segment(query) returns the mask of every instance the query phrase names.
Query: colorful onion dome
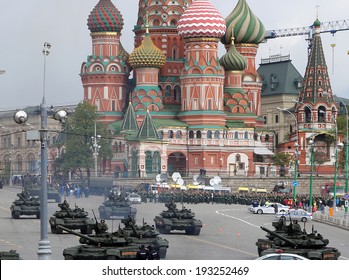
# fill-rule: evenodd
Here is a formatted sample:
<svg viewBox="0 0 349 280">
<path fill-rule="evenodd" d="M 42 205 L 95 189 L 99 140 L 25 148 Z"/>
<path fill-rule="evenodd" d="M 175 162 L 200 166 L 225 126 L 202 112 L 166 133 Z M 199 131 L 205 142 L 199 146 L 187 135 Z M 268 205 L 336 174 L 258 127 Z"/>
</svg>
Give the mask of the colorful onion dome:
<svg viewBox="0 0 349 280">
<path fill-rule="evenodd" d="M 246 58 L 239 53 L 236 48 L 234 42 L 234 38 L 232 38 L 230 47 L 226 54 L 221 57 L 220 60 L 220 64 L 224 67 L 225 71 L 243 71 L 247 66 L 247 62 Z"/>
<path fill-rule="evenodd" d="M 100 0 L 99 2 L 92 11 L 89 16 L 87 22 L 88 27 L 91 32 L 121 32 L 123 27 L 124 23 L 123 17 L 119 11 L 110 0 Z"/>
<path fill-rule="evenodd" d="M 179 34 L 186 38 L 204 37 L 215 38 L 219 38 L 223 36 L 225 32 L 226 28 L 226 24 L 224 19 L 218 10 L 207 0 L 196 0 L 189 7 L 182 15 L 179 20 L 177 27 Z"/>
<path fill-rule="evenodd" d="M 131 53 L 129 59 L 129 64 L 134 68 L 142 68 L 146 67 L 153 68 L 160 68 L 164 65 L 166 61 L 166 57 L 160 49 L 154 45 L 151 39 L 148 30 L 148 28 L 143 41 L 142 44 Z"/>
<path fill-rule="evenodd" d="M 258 44 L 262 42 L 265 36 L 265 28 L 261 21 L 255 16 L 246 2 L 246 0 L 239 0 L 238 4 L 230 15 L 225 19 L 226 23 L 227 31 L 225 35 L 221 40 L 223 44 L 227 45 L 231 43 L 231 39 L 233 35 L 234 35 L 235 39 L 235 43 L 240 44 Z M 232 31 L 234 27 L 234 34 L 232 35 Z"/>
</svg>

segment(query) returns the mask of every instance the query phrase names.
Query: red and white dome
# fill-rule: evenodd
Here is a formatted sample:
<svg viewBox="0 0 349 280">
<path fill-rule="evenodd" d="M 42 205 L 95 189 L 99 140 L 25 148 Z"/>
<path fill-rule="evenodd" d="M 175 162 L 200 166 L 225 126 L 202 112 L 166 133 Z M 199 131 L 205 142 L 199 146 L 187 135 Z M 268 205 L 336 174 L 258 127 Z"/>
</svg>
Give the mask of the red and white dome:
<svg viewBox="0 0 349 280">
<path fill-rule="evenodd" d="M 193 4 L 189 6 L 179 19 L 177 28 L 180 35 L 181 35 L 185 38 L 206 37 L 214 38 L 218 38 L 222 37 L 225 33 L 226 29 L 226 24 L 225 20 L 218 10 L 207 0 L 195 0 Z"/>
</svg>

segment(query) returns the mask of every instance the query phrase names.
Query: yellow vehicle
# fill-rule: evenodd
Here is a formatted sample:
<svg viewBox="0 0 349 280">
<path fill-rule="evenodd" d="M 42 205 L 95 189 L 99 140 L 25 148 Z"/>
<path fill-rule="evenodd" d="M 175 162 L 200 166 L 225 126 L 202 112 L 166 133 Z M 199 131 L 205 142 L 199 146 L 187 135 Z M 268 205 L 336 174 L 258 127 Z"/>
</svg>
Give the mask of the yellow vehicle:
<svg viewBox="0 0 349 280">
<path fill-rule="evenodd" d="M 267 193 L 267 189 L 265 188 L 252 188 L 251 190 L 252 192 L 262 194 L 263 193 Z"/>
<path fill-rule="evenodd" d="M 250 192 L 250 189 L 247 187 L 239 187 L 238 189 L 238 193 L 241 194 L 246 194 Z"/>
</svg>

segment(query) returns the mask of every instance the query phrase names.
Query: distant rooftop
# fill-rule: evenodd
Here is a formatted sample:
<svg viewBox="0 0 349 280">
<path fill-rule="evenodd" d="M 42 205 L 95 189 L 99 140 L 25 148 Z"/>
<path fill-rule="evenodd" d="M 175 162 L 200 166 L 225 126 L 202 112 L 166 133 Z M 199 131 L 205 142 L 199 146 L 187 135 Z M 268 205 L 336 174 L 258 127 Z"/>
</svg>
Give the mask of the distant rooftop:
<svg viewBox="0 0 349 280">
<path fill-rule="evenodd" d="M 261 65 L 263 64 L 278 63 L 276 62 L 290 61 L 290 55 L 287 55 L 283 56 L 279 54 L 275 55 L 272 55 L 268 57 L 270 58 L 265 58 L 263 59 L 262 57 L 261 61 Z"/>
</svg>

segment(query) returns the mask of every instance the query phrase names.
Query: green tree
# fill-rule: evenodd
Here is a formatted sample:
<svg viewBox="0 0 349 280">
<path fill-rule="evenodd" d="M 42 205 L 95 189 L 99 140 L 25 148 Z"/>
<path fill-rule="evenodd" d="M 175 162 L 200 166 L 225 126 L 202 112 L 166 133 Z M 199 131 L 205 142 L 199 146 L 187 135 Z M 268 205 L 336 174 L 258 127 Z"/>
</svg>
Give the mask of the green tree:
<svg viewBox="0 0 349 280">
<path fill-rule="evenodd" d="M 274 165 L 279 167 L 280 169 L 280 176 L 285 176 L 285 167 L 290 165 L 292 161 L 293 157 L 293 155 L 286 153 L 276 153 L 272 158 L 273 162 L 274 160 Z"/>
<path fill-rule="evenodd" d="M 63 174 L 66 179 L 70 171 L 72 176 L 76 176 L 81 179 L 87 178 L 89 182 L 91 170 L 93 167 L 93 147 L 95 132 L 95 124 L 96 126 L 96 134 L 101 136 L 98 140 L 99 151 L 98 152 L 98 162 L 110 159 L 112 154 L 111 149 L 111 136 L 108 132 L 107 127 L 103 124 L 98 122 L 98 114 L 94 106 L 90 105 L 87 101 L 84 101 L 78 105 L 73 115 L 68 118 L 65 127 L 65 132 L 66 137 L 64 143 L 64 151 L 58 159 L 56 160 L 55 165 L 57 173 Z M 86 172 L 86 178 L 84 175 Z"/>
</svg>

